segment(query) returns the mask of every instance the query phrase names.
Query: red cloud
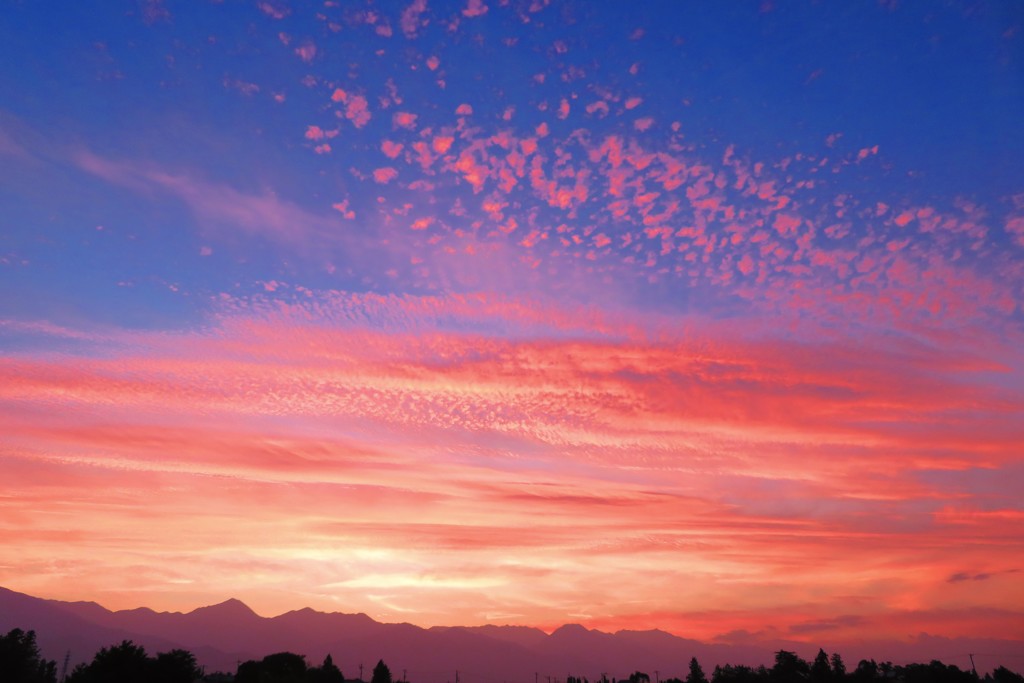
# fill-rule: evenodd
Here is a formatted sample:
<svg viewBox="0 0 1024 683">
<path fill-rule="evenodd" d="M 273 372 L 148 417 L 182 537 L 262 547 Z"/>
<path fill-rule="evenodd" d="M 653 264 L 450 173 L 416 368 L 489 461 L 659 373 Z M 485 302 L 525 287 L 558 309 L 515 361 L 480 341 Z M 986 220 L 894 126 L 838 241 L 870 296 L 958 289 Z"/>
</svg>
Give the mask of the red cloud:
<svg viewBox="0 0 1024 683">
<path fill-rule="evenodd" d="M 438 136 L 433 139 L 432 144 L 433 150 L 439 154 L 444 154 L 448 152 L 454 142 L 454 138 L 450 136 Z"/>
<path fill-rule="evenodd" d="M 397 127 L 413 130 L 416 128 L 416 122 L 418 115 L 408 112 L 397 112 L 392 116 L 393 124 Z"/>
<path fill-rule="evenodd" d="M 346 104 L 345 117 L 351 121 L 356 128 L 361 128 L 367 124 L 371 118 L 367 100 L 362 95 L 348 96 L 345 100 Z"/>
<path fill-rule="evenodd" d="M 801 219 L 797 216 L 779 213 L 774 218 L 773 226 L 778 233 L 783 236 L 790 236 L 794 235 L 801 224 Z"/>
<path fill-rule="evenodd" d="M 373 177 L 375 181 L 380 184 L 386 184 L 398 176 L 397 170 L 391 167 L 381 167 L 383 168 L 378 168 L 373 171 Z"/>
<path fill-rule="evenodd" d="M 564 98 L 562 98 L 557 111 L 557 115 L 559 119 L 566 119 L 570 112 L 570 106 L 568 101 Z"/>
<path fill-rule="evenodd" d="M 665 591 L 701 589 L 688 598 L 685 622 L 702 634 L 781 612 L 794 637 L 813 637 L 847 600 L 850 582 L 872 584 L 872 605 L 919 599 L 922 591 L 971 591 L 974 608 L 1000 604 L 1016 577 L 999 572 L 1020 565 L 1020 513 L 1005 506 L 976 504 L 985 491 L 960 471 L 980 466 L 1015 477 L 1024 396 L 988 384 L 990 373 L 1020 373 L 951 346 L 923 351 L 916 341 L 866 334 L 854 344 L 804 337 L 738 335 L 730 323 L 695 319 L 685 335 L 666 334 L 656 320 L 603 314 L 487 295 L 422 297 L 301 292 L 275 280 L 256 300 L 230 300 L 211 325 L 182 333 L 114 332 L 106 355 L 17 354 L 0 363 L 0 430 L 17 449 L 0 463 L 0 506 L 34 515 L 33 543 L 0 544 L 0 561 L 11 567 L 77 559 L 75 581 L 111 585 L 129 571 L 144 583 L 148 565 L 192 576 L 191 590 L 219 590 L 212 539 L 236 557 L 287 541 L 288 559 L 260 570 L 278 585 L 303 584 L 324 568 L 304 564 L 326 543 L 367 544 L 391 566 L 390 553 L 456 577 L 459 562 L 477 565 L 472 575 L 512 586 L 516 595 L 558 597 L 567 570 L 587 579 L 589 594 L 612 605 L 628 565 L 642 610 L 664 609 Z M 364 601 L 365 585 L 393 580 L 361 564 L 336 581 L 362 587 L 344 598 Z M 559 559 L 557 576 L 504 574 L 495 557 L 515 547 L 518 567 L 542 568 Z M 874 583 L 880 567 L 901 567 L 926 581 Z M 947 578 L 980 565 L 992 579 L 963 587 Z M 894 634 L 928 617 L 885 610 Z M 530 459 L 507 461 L 508 443 L 529 447 Z M 874 558 L 870 567 L 849 566 L 851 547 Z M 932 550 L 950 542 L 964 549 L 953 562 Z M 679 543 L 693 545 L 681 585 Z M 714 588 L 724 572 L 736 577 L 726 597 Z M 793 584 L 816 600 L 794 609 Z M 466 589 L 476 605 L 494 586 Z M 465 524 L 489 511 L 484 530 Z M 854 619 L 833 625 L 858 634 Z M 154 505 L 152 481 L 166 488 Z M 228 572 L 248 591 L 246 573 Z M 1012 629 L 1017 627 L 1006 618 L 991 628 Z M 149 542 L 156 531 L 162 539 L 157 553 Z M 73 503 L 77 515 L 55 514 Z M 927 479 L 949 471 L 941 485 Z"/>
<path fill-rule="evenodd" d="M 384 154 L 390 158 L 394 159 L 400 154 L 403 148 L 402 144 L 394 142 L 390 140 L 384 140 L 381 145 L 381 149 Z"/>
</svg>

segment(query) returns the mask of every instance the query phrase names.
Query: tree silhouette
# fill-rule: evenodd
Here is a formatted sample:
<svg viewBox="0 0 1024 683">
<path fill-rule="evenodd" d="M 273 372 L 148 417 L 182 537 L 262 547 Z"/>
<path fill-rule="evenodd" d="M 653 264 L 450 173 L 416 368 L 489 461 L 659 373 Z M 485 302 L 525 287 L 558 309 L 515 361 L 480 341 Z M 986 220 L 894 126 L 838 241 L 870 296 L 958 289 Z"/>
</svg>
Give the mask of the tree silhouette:
<svg viewBox="0 0 1024 683">
<path fill-rule="evenodd" d="M 240 664 L 234 678 L 229 674 L 214 674 L 204 677 L 192 652 L 178 649 L 149 657 L 143 648 L 126 639 L 117 645 L 100 649 L 90 663 L 78 665 L 65 683 L 195 683 L 199 681 L 245 683 L 346 683 L 342 674 L 328 653 L 320 667 L 307 666 L 304 656 L 287 652 L 272 653 L 259 661 L 251 660 Z M 1000 666 L 980 679 L 976 673 L 934 660 L 926 664 L 895 665 L 887 661 L 879 664 L 872 660 L 861 660 L 853 672 L 847 674 L 845 665 L 837 652 L 830 656 L 820 648 L 812 664 L 785 650 L 777 651 L 773 668 L 725 665 L 715 667 L 710 683 L 1024 683 L 1024 676 Z M 15 629 L 0 637 L 0 683 L 57 683 L 55 662 L 41 659 L 34 632 Z M 685 682 L 676 677 L 665 679 L 662 683 L 709 683 L 696 657 L 691 657 Z M 390 670 L 381 658 L 373 669 L 371 683 L 393 683 Z M 650 677 L 644 672 L 636 671 L 628 677 L 628 683 L 650 683 Z M 586 678 L 569 676 L 565 683 L 588 683 Z M 598 683 L 610 683 L 603 673 Z"/>
<path fill-rule="evenodd" d="M 156 683 L 190 683 L 200 678 L 202 673 L 197 664 L 195 656 L 190 652 L 182 649 L 175 649 L 168 652 L 158 654 L 151 664 L 153 675 L 152 680 Z"/>
<path fill-rule="evenodd" d="M 896 677 L 907 683 L 975 683 L 976 677 L 970 671 L 963 671 L 953 665 L 946 665 L 937 660 L 933 660 L 928 664 L 911 664 L 901 667 L 896 667 Z"/>
<path fill-rule="evenodd" d="M 770 672 L 770 677 L 774 683 L 798 683 L 807 679 L 810 674 L 810 668 L 806 661 L 797 656 L 794 652 L 779 650 L 775 656 L 775 663 Z"/>
<path fill-rule="evenodd" d="M 25 632 L 20 629 L 14 629 L 0 637 L 0 680 L 10 683 L 56 683 L 56 666 L 54 661 L 41 659 L 34 631 Z"/>
<path fill-rule="evenodd" d="M 302 683 L 306 680 L 307 666 L 303 656 L 287 652 L 281 652 L 266 656 L 259 662 L 252 660 L 243 663 L 239 666 L 235 679 L 236 683 Z"/>
<path fill-rule="evenodd" d="M 823 649 L 819 649 L 818 653 L 810 668 L 810 679 L 815 683 L 827 683 L 833 679 L 833 671 L 828 656 Z"/>
<path fill-rule="evenodd" d="M 709 683 L 696 657 L 692 657 L 689 664 L 689 672 L 685 679 L 685 683 Z"/>
<path fill-rule="evenodd" d="M 68 678 L 68 683 L 150 683 L 150 660 L 143 647 L 136 645 L 131 640 L 125 640 L 120 644 L 99 650 L 90 664 L 79 664 Z"/>
<path fill-rule="evenodd" d="M 836 652 L 831 655 L 831 666 L 834 679 L 841 682 L 845 680 L 847 674 L 845 665 L 839 653 Z"/>
<path fill-rule="evenodd" d="M 878 676 L 878 666 L 873 658 L 872 660 L 861 660 L 858 664 L 856 669 L 851 676 L 856 683 L 865 683 L 872 680 Z"/>
<path fill-rule="evenodd" d="M 334 663 L 331 655 L 327 654 L 323 663 L 320 669 L 323 674 L 320 680 L 324 681 L 324 683 L 344 683 L 344 677 L 341 671 Z"/>
<path fill-rule="evenodd" d="M 991 675 L 992 680 L 996 683 L 1024 683 L 1024 676 L 1007 669 L 1001 665 L 993 671 Z"/>
<path fill-rule="evenodd" d="M 756 670 L 748 666 L 740 665 L 733 666 L 728 664 L 723 666 L 716 666 L 713 672 L 712 683 L 762 683 L 766 680 L 768 675 L 762 666 Z"/>
<path fill-rule="evenodd" d="M 344 683 L 344 678 L 341 671 L 333 662 L 333 657 L 329 653 L 325 658 L 323 664 L 319 667 L 310 667 L 306 672 L 306 683 Z"/>
<path fill-rule="evenodd" d="M 392 679 L 390 670 L 381 658 L 374 668 L 372 675 L 371 683 L 392 683 Z"/>
<path fill-rule="evenodd" d="M 119 645 L 100 649 L 89 664 L 79 664 L 68 678 L 66 683 L 192 683 L 200 678 L 202 673 L 193 654 L 189 651 L 178 649 L 159 654 L 154 658 L 147 655 L 144 648 L 126 640 Z"/>
</svg>

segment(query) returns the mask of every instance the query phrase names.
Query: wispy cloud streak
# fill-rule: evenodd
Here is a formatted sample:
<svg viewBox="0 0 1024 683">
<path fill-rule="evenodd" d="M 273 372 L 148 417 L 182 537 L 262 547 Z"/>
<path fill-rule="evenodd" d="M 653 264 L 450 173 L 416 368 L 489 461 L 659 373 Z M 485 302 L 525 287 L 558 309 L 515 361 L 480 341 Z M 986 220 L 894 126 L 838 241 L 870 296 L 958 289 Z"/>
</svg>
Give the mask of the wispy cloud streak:
<svg viewBox="0 0 1024 683">
<path fill-rule="evenodd" d="M 703 590 L 729 584 L 734 608 L 755 594 L 765 609 L 779 608 L 794 597 L 777 579 L 797 575 L 835 597 L 807 608 L 822 620 L 851 589 L 863 599 L 908 609 L 922 590 L 947 591 L 964 566 L 983 567 L 992 607 L 1007 605 L 996 594 L 1022 559 L 1014 550 L 1022 539 L 1002 521 L 1015 507 L 992 508 L 984 492 L 965 486 L 939 497 L 919 478 L 932 471 L 984 468 L 1011 473 L 1024 437 L 1016 416 L 1024 407 L 1020 391 L 994 389 L 983 377 L 1013 371 L 968 353 L 905 348 L 881 337 L 852 347 L 832 342 L 798 344 L 781 338 L 704 335 L 673 339 L 611 336 L 602 321 L 549 308 L 545 321 L 515 301 L 455 298 L 370 298 L 330 291 L 305 305 L 283 304 L 287 291 L 282 301 L 226 301 L 219 323 L 207 332 L 169 335 L 122 332 L 110 357 L 8 355 L 0 382 L 6 452 L 4 506 L 20 516 L 3 534 L 28 554 L 1 558 L 21 576 L 57 533 L 72 534 L 102 558 L 123 544 L 150 562 L 165 556 L 218 564 L 230 553 L 272 562 L 279 553 L 300 560 L 272 568 L 250 589 L 257 604 L 276 605 L 263 590 L 309 582 L 369 610 L 368 586 L 431 618 L 432 595 L 453 592 L 482 601 L 457 617 L 473 623 L 497 606 L 541 617 L 529 604 L 548 602 L 547 612 L 596 613 L 612 600 L 623 565 L 643 574 L 632 600 L 654 611 L 661 592 L 683 590 L 696 605 Z M 77 570 L 98 592 L 128 600 L 94 568 Z M 541 321 L 575 332 L 562 338 L 529 333 Z M 950 541 L 965 545 L 955 564 L 932 549 Z M 586 593 L 555 596 L 552 582 L 587 584 Z M 35 579 L 40 586 L 60 579 L 68 570 L 55 565 Z M 211 595 L 221 587 L 193 576 L 190 590 Z M 622 318 L 621 330 L 642 330 L 645 320 Z M 77 522 L 62 516 L 60 501 L 73 501 Z M 183 559 L 166 559 L 167 570 L 187 574 Z M 145 515 L 137 526 L 119 523 L 128 513 Z M 146 536 L 161 538 L 160 549 L 147 550 Z M 510 564 L 482 569 L 497 554 Z M 795 624 L 794 637 L 810 632 Z"/>
</svg>

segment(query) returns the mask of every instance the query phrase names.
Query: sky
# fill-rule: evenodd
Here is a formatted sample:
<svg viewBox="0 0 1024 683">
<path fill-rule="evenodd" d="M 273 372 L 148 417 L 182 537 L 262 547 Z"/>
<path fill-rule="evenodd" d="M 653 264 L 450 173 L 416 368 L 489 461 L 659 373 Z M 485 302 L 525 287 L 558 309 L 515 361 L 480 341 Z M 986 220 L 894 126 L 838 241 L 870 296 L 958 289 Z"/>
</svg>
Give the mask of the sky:
<svg viewBox="0 0 1024 683">
<path fill-rule="evenodd" d="M 818 643 L 927 635 L 1024 639 L 1024 127 L 1024 12 L 1016 2 L 639 2 L 512 0 L 352 2 L 89 0 L 59 4 L 2 0 L 0 33 L 0 585 L 42 597 L 181 611 L 238 597 L 264 616 L 308 606 L 412 623 L 655 628 L 712 642 L 781 638 Z"/>
</svg>

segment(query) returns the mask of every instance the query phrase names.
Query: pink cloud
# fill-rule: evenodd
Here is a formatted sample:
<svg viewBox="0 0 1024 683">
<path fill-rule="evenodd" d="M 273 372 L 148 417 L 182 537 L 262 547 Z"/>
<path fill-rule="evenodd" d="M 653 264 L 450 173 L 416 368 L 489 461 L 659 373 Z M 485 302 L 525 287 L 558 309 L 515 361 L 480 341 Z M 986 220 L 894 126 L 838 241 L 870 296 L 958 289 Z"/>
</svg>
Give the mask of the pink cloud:
<svg viewBox="0 0 1024 683">
<path fill-rule="evenodd" d="M 340 202 L 332 204 L 332 208 L 342 214 L 344 218 L 351 220 L 355 218 L 355 213 L 349 207 L 349 202 L 347 199 Z"/>
<path fill-rule="evenodd" d="M 454 164 L 454 168 L 461 173 L 462 177 L 472 185 L 474 193 L 481 191 L 484 183 L 490 172 L 488 167 L 479 163 L 471 150 L 466 150 L 461 153 L 458 159 Z"/>
<path fill-rule="evenodd" d="M 1007 218 L 1004 227 L 1006 231 L 1014 240 L 1018 245 L 1024 247 L 1024 216 L 1012 216 Z"/>
<path fill-rule="evenodd" d="M 863 160 L 872 155 L 877 155 L 878 151 L 878 145 L 868 148 L 864 148 L 860 150 L 857 155 L 857 161 Z"/>
<path fill-rule="evenodd" d="M 351 121 L 356 128 L 361 128 L 369 122 L 371 117 L 367 100 L 362 95 L 354 95 L 347 98 L 346 102 L 345 117 Z"/>
<path fill-rule="evenodd" d="M 394 159 L 400 154 L 403 148 L 402 144 L 394 142 L 390 140 L 384 140 L 381 144 L 381 151 L 390 158 Z"/>
<path fill-rule="evenodd" d="M 391 167 L 385 167 L 381 168 L 378 168 L 373 171 L 373 177 L 375 181 L 380 184 L 386 184 L 398 176 L 397 170 Z"/>
<path fill-rule="evenodd" d="M 557 111 L 557 115 L 559 119 L 566 119 L 570 112 L 570 106 L 568 101 L 563 97 L 560 102 L 559 107 Z"/>
<path fill-rule="evenodd" d="M 894 220 L 895 224 L 900 227 L 904 227 L 908 225 L 913 219 L 913 212 L 909 211 L 904 211 L 897 216 Z"/>
<path fill-rule="evenodd" d="M 315 58 L 317 53 L 317 48 L 315 44 L 311 42 L 305 42 L 294 50 L 295 54 L 300 57 L 300 59 L 308 64 L 312 62 Z"/>
<path fill-rule="evenodd" d="M 472 18 L 481 16 L 487 13 L 488 9 L 487 5 L 481 0 L 468 0 L 466 8 L 463 9 L 462 13 L 464 16 Z"/>
<path fill-rule="evenodd" d="M 444 154 L 449 151 L 454 141 L 454 138 L 450 136 L 435 136 L 432 141 L 432 147 L 435 152 L 439 154 Z"/>
<path fill-rule="evenodd" d="M 647 130 L 651 128 L 654 123 L 654 119 L 650 117 L 644 117 L 634 121 L 634 128 L 638 131 L 642 132 Z"/>
<path fill-rule="evenodd" d="M 416 126 L 416 121 L 419 115 L 408 112 L 396 112 L 392 118 L 393 123 L 396 127 L 403 128 L 410 130 L 415 130 Z"/>
<path fill-rule="evenodd" d="M 431 153 L 429 147 L 425 141 L 420 140 L 413 143 L 412 147 L 416 153 L 416 157 L 422 169 L 429 169 L 433 165 L 434 157 Z"/>
<path fill-rule="evenodd" d="M 269 279 L 260 298 L 224 301 L 211 325 L 178 334 L 116 331 L 112 356 L 19 355 L 0 364 L 0 427 L 13 454 L 0 464 L 0 511 L 34 518 L 31 535 L 4 536 L 0 564 L 15 567 L 75 565 L 75 574 L 34 573 L 39 586 L 116 591 L 130 560 L 143 586 L 153 565 L 191 576 L 202 594 L 227 591 L 220 562 L 281 546 L 288 560 L 261 568 L 259 579 L 231 571 L 232 590 L 256 597 L 268 576 L 277 587 L 309 584 L 325 572 L 355 609 L 370 608 L 364 586 L 388 580 L 373 562 L 392 567 L 399 557 L 451 577 L 467 562 L 486 585 L 466 588 L 467 601 L 491 600 L 496 590 L 532 623 L 562 615 L 573 606 L 563 590 L 567 574 L 587 583 L 589 601 L 618 606 L 624 565 L 636 590 L 628 607 L 611 609 L 589 623 L 628 626 L 639 613 L 670 627 L 664 595 L 684 594 L 686 632 L 710 637 L 777 612 L 795 638 L 808 638 L 849 599 L 850 585 L 863 586 L 863 626 L 838 624 L 849 637 L 878 631 L 896 637 L 925 622 L 945 633 L 958 633 L 956 614 L 914 613 L 914 604 L 940 595 L 971 599 L 972 611 L 1004 608 L 1020 558 L 1019 511 L 975 504 L 985 492 L 970 481 L 979 465 L 1012 477 L 1023 432 L 1015 420 L 1024 396 L 994 388 L 982 378 L 991 372 L 1018 372 L 950 348 L 928 350 L 886 334 L 849 343 L 738 335 L 720 322 L 695 320 L 686 335 L 646 334 L 652 321 L 485 295 L 422 297 L 303 292 Z M 423 618 L 470 623 L 475 618 L 420 590 L 402 592 Z M 374 560 L 354 555 L 351 566 L 319 563 L 317 549 L 339 545 L 375 548 Z M 498 558 L 514 548 L 518 567 L 540 570 L 558 560 L 558 573 L 507 573 Z M 970 623 L 1019 638 L 1019 627 L 1009 618 Z M 948 580 L 972 566 L 993 576 L 969 586 Z M 530 447 L 530 459 L 507 459 L 510 441 Z M 947 469 L 949 491 L 922 480 Z M 952 542 L 963 550 L 955 559 L 931 551 Z M 156 531 L 161 537 L 159 552 L 146 542 Z M 872 561 L 850 565 L 851 551 Z M 915 576 L 913 584 L 878 577 Z M 55 513 L 70 504 L 75 517 Z"/>
<path fill-rule="evenodd" d="M 783 236 L 793 236 L 802 223 L 801 219 L 797 216 L 779 213 L 774 217 L 773 226 L 778 233 Z"/>
<path fill-rule="evenodd" d="M 142 193 L 163 192 L 183 202 L 197 217 L 207 232 L 225 238 L 235 235 L 260 236 L 299 250 L 308 249 L 315 241 L 327 246 L 339 244 L 338 236 L 329 219 L 306 210 L 271 193 L 247 194 L 225 185 L 203 182 L 186 174 L 169 172 L 154 166 L 137 163 L 112 161 L 83 150 L 75 156 L 75 163 L 84 170 L 107 181 Z"/>
<path fill-rule="evenodd" d="M 264 14 L 274 19 L 279 20 L 283 19 L 291 13 L 291 9 L 283 2 L 279 0 L 261 0 L 257 5 Z"/>
<path fill-rule="evenodd" d="M 427 11 L 427 4 L 426 0 L 414 0 L 411 4 L 402 11 L 400 22 L 401 29 L 407 38 L 412 38 L 416 37 L 421 26 L 422 16 Z"/>
</svg>

